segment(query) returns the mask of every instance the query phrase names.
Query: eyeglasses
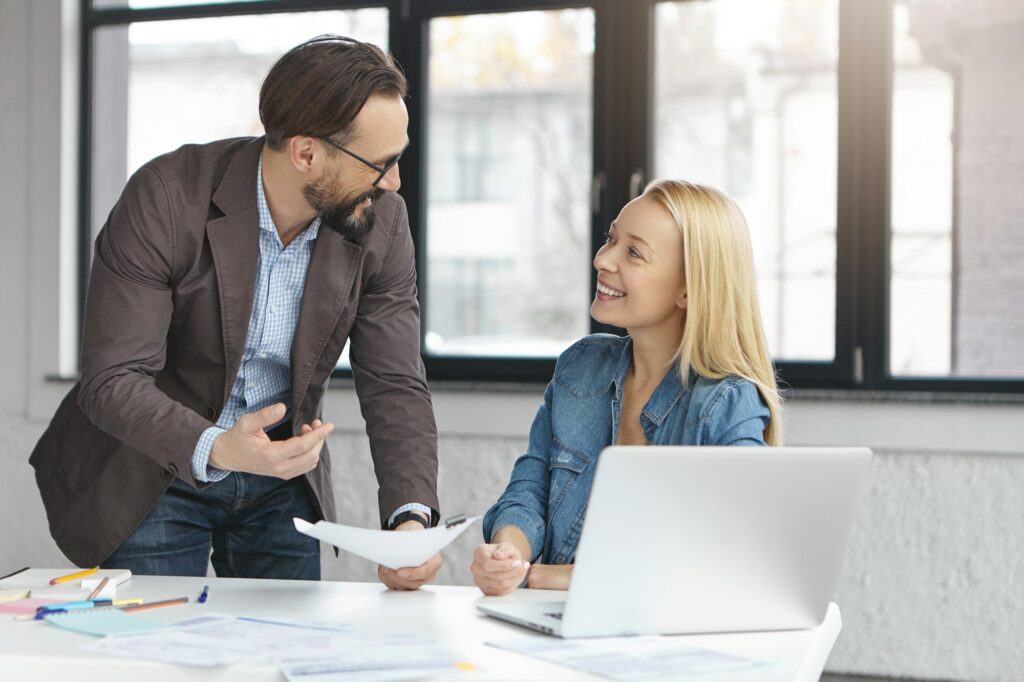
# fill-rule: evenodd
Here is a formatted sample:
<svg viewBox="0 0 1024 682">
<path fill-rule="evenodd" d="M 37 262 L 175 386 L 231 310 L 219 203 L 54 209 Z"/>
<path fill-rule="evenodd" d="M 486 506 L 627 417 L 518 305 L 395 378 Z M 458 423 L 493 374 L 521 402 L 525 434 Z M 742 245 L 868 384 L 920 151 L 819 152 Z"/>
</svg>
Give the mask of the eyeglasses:
<svg viewBox="0 0 1024 682">
<path fill-rule="evenodd" d="M 372 184 L 374 188 L 399 161 L 404 152 L 408 148 L 408 144 L 395 156 L 385 162 L 384 165 L 378 165 L 347 149 L 337 144 L 325 136 L 318 139 L 320 139 L 332 147 L 354 158 L 380 174 Z"/>
</svg>

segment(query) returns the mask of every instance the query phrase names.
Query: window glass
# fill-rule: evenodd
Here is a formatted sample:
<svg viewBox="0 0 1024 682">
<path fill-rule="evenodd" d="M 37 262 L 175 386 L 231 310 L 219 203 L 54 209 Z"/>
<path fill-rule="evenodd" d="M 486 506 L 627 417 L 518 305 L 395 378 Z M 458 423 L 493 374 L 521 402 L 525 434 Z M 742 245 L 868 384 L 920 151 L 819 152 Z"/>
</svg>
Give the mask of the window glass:
<svg viewBox="0 0 1024 682">
<path fill-rule="evenodd" d="M 590 272 L 590 230 L 589 193 L 592 170 L 592 78 L 594 43 L 594 17 L 591 8 L 435 18 L 429 24 L 429 71 L 427 157 L 427 297 L 425 311 L 425 351 L 437 355 L 553 357 L 589 330 Z"/>
<path fill-rule="evenodd" d="M 94 234 L 100 229 L 129 176 L 146 161 L 188 143 L 201 143 L 229 137 L 263 134 L 258 111 L 258 90 L 267 71 L 279 56 L 298 43 L 328 31 L 387 46 L 387 11 L 381 8 L 360 10 L 223 17 L 151 22 L 99 27 L 94 33 L 93 148 L 92 226 Z"/>
<path fill-rule="evenodd" d="M 1010 20 L 1009 5 L 942 0 L 899 1 L 893 6 L 893 76 L 891 162 L 890 371 L 897 376 L 1024 377 L 1024 371 L 1024 276 L 1020 264 L 1024 251 L 1024 193 L 1024 167 L 1020 162 L 1024 136 L 1020 123 L 1024 99 L 1020 86 L 1020 45 L 1024 43 L 1024 23 Z"/>
<path fill-rule="evenodd" d="M 263 133 L 258 110 L 259 89 L 270 66 L 289 48 L 323 33 L 335 33 L 374 43 L 387 50 L 388 12 L 380 7 L 354 10 L 239 16 L 147 22 L 101 27 L 94 31 L 92 186 L 91 227 L 95 237 L 129 177 L 142 163 L 182 145 Z M 347 346 L 338 367 L 348 367 Z"/>
<path fill-rule="evenodd" d="M 838 0 L 791 2 L 784 0 L 717 0 L 713 2 L 663 2 L 655 5 L 654 176 L 671 177 L 710 185 L 728 193 L 741 207 L 749 224 L 756 264 L 762 313 L 770 349 L 776 359 L 828 361 L 834 359 L 836 232 Z"/>
</svg>

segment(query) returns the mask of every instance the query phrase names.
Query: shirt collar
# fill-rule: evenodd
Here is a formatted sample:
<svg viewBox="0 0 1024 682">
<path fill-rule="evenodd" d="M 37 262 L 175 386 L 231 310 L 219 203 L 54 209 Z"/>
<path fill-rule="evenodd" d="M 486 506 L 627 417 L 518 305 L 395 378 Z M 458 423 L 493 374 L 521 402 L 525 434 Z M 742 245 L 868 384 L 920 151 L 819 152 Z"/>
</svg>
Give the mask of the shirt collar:
<svg viewBox="0 0 1024 682">
<path fill-rule="evenodd" d="M 642 412 L 655 424 L 661 424 L 696 377 L 695 373 L 691 367 L 689 381 L 684 385 L 680 373 L 678 358 L 661 381 L 644 407 Z M 621 403 L 625 379 L 632 362 L 632 341 L 630 337 L 626 337 L 626 342 L 623 347 L 613 375 L 612 381 L 616 402 Z"/>
<path fill-rule="evenodd" d="M 266 200 L 262 178 L 262 152 L 257 165 L 257 204 L 260 229 L 270 232 L 279 242 L 279 237 Z M 318 238 L 317 237 L 321 221 L 319 214 L 303 232 L 296 237 L 296 241 L 301 243 Z"/>
</svg>

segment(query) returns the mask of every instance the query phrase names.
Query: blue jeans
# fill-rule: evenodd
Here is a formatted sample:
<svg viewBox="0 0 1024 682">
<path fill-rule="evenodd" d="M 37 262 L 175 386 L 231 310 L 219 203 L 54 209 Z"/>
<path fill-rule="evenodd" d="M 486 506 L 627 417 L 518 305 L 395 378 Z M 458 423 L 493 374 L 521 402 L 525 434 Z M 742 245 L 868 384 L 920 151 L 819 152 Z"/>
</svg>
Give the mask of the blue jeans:
<svg viewBox="0 0 1024 682">
<path fill-rule="evenodd" d="M 267 578 L 320 580 L 319 541 L 296 531 L 292 519 L 298 517 L 314 523 L 319 517 L 306 484 L 301 477 L 287 481 L 270 477 L 235 472 L 223 480 L 198 490 L 177 478 L 133 534 L 102 564 L 102 568 L 127 568 L 137 575 L 205 576 L 210 561 L 219 577 Z"/>
</svg>

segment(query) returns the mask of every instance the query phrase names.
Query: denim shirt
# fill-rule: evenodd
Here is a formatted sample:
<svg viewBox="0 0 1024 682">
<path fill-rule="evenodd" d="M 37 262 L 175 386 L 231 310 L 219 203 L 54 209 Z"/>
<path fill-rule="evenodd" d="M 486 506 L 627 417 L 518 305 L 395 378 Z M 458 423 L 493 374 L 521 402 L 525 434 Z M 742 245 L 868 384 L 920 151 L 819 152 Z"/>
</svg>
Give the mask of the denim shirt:
<svg viewBox="0 0 1024 682">
<path fill-rule="evenodd" d="M 514 526 L 525 532 L 533 555 L 530 560 L 550 564 L 573 563 L 600 451 L 617 440 L 625 379 L 632 361 L 631 338 L 597 333 L 582 339 L 561 354 L 531 429 L 527 452 L 516 461 L 507 489 L 484 516 L 483 533 L 486 542 L 502 527 Z M 677 364 L 666 374 L 641 412 L 640 422 L 648 445 L 764 445 L 763 433 L 769 421 L 769 412 L 752 381 L 733 376 L 718 380 L 707 379 L 691 371 L 688 385 L 683 385 Z"/>
</svg>

